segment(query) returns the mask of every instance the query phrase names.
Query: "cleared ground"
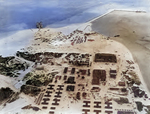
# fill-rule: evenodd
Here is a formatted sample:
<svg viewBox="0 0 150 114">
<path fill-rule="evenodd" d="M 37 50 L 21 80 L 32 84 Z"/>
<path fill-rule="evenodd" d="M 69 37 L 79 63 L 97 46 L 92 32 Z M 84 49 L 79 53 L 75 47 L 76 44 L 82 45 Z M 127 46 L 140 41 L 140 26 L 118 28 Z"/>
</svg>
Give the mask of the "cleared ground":
<svg viewBox="0 0 150 114">
<path fill-rule="evenodd" d="M 148 13 L 142 12 L 138 12 L 120 11 L 113 11 L 113 12 L 98 18 L 92 21 L 91 20 L 92 26 L 92 30 L 105 35 L 112 37 L 116 35 L 121 35 L 118 37 L 112 38 L 114 39 L 117 41 L 118 41 L 125 45 L 131 52 L 135 60 L 139 65 L 141 71 L 145 82 L 150 92 L 150 84 L 149 86 L 150 80 L 150 75 L 149 77 L 150 71 L 150 31 L 150 14 Z"/>
</svg>

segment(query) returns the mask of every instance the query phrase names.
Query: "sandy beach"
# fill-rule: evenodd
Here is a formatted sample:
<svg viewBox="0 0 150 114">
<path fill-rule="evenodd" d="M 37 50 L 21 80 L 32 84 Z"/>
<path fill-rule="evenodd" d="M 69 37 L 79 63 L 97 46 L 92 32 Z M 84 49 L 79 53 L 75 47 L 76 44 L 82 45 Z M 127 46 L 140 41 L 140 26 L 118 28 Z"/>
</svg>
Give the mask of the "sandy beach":
<svg viewBox="0 0 150 114">
<path fill-rule="evenodd" d="M 150 15 L 149 13 L 141 12 L 123 11 L 112 11 L 112 12 L 99 18 L 97 18 L 91 22 L 92 24 L 92 30 L 97 32 L 108 36 L 113 38 L 114 40 L 118 41 L 126 46 L 131 52 L 133 56 L 135 61 L 137 62 L 139 66 L 145 82 L 149 91 L 150 91 L 150 84 L 149 86 L 150 80 L 150 75 L 149 77 L 150 71 L 150 46 L 150 36 L 149 29 L 150 31 L 149 25 L 150 27 L 149 19 L 150 21 Z M 114 37 L 116 35 L 121 35 L 118 37 Z"/>
<path fill-rule="evenodd" d="M 30 70 L 33 74 L 37 74 L 41 75 L 40 80 L 47 79 L 45 77 L 47 73 L 58 72 L 50 83 L 46 86 L 41 86 L 41 92 L 36 96 L 32 97 L 23 93 L 19 97 L 16 101 L 9 104 L 4 107 L 1 107 L 1 113 L 7 113 L 11 112 L 14 113 L 21 112 L 22 114 L 31 113 L 37 113 L 29 108 L 29 110 L 24 110 L 24 107 L 28 106 L 28 104 L 32 104 L 32 106 L 35 106 L 41 110 L 38 113 L 43 113 L 54 112 L 58 114 L 63 112 L 66 114 L 80 114 L 84 112 L 85 108 L 89 110 L 90 114 L 96 111 L 95 107 L 93 107 L 97 101 L 101 106 L 98 111 L 104 113 L 108 111 L 115 114 L 119 112 L 119 110 L 125 111 L 128 109 L 129 112 L 137 112 L 137 114 L 145 113 L 144 109 L 142 112 L 138 113 L 135 102 L 140 100 L 144 105 L 149 105 L 149 94 L 146 89 L 145 84 L 143 81 L 141 73 L 138 64 L 134 60 L 129 50 L 125 46 L 118 42 L 108 38 L 107 36 L 93 32 L 84 32 L 92 29 L 88 29 L 84 31 L 76 30 L 68 35 L 64 35 L 63 32 L 58 32 L 57 30 L 49 28 L 44 28 L 37 31 L 31 41 L 23 50 L 32 54 L 37 53 L 53 52 L 54 53 L 62 53 L 63 55 L 57 58 L 52 56 L 46 60 L 50 62 L 48 62 L 36 65 L 33 61 L 31 64 L 30 69 L 25 71 L 20 76 L 15 78 L 15 81 L 11 82 L 10 77 L 8 81 L 4 81 L 3 84 L 7 86 L 7 82 L 12 84 L 8 86 L 15 86 L 18 89 L 23 82 L 23 75 Z M 129 88 L 126 83 L 132 83 L 127 80 L 125 75 L 122 74 L 127 71 L 126 75 L 131 77 L 133 75 L 137 82 L 132 86 L 134 87 L 138 86 L 142 92 L 143 91 L 147 96 L 147 100 L 143 95 L 143 98 L 135 97 L 134 99 L 134 94 L 131 93 L 130 90 L 123 91 L 123 89 Z M 100 53 L 113 54 L 116 58 L 117 62 L 95 62 L 95 56 Z M 79 57 L 75 57 L 70 53 L 77 54 L 88 55 L 81 59 L 83 62 L 88 61 L 89 66 L 77 66 L 73 64 L 68 62 L 69 61 Z M 102 81 L 96 85 L 93 84 L 94 75 L 93 71 L 102 71 L 106 72 L 106 78 L 105 85 Z M 129 102 L 121 105 L 116 102 L 115 99 L 120 99 L 124 94 Z M 134 39 L 126 40 L 130 43 L 131 41 L 135 45 L 128 45 L 130 46 L 139 45 L 134 42 L 135 36 L 131 34 Z M 91 102 L 91 108 L 85 107 L 84 103 L 89 101 Z M 115 78 L 111 77 L 110 71 L 116 71 Z M 81 73 L 76 73 L 82 70 L 85 71 L 90 71 L 90 73 L 83 74 Z M 72 76 L 76 84 L 68 82 L 68 81 Z M 70 87 L 70 83 L 72 88 L 73 86 L 75 90 L 69 91 L 66 88 Z M 43 61 L 45 57 L 50 57 L 46 55 L 41 55 L 42 59 L 38 61 Z M 111 103 L 113 107 L 107 107 L 106 101 Z M 95 92 L 92 91 L 94 87 L 98 87 L 99 90 Z M 85 29 L 85 26 L 90 26 L 86 22 L 81 29 Z M 49 90 L 50 85 L 54 85 L 53 91 Z M 125 81 L 125 85 L 122 87 L 119 83 Z M 79 91 L 81 94 L 79 99 L 76 99 Z M 64 70 L 66 67 L 68 70 L 65 74 Z M 74 73 L 71 73 L 72 69 L 76 69 Z M 136 85 L 139 81 L 143 84 Z M 117 89 L 117 91 L 111 90 L 113 88 Z M 58 93 L 62 95 L 57 98 Z M 58 100 L 56 105 L 56 98 L 61 100 Z M 52 100 L 45 101 L 47 98 Z M 54 105 L 55 110 L 51 109 Z M 38 68 L 43 68 L 43 70 L 39 70 Z M 65 58 L 69 55 L 69 59 Z M 19 60 L 24 61 L 24 58 Z M 34 78 L 34 75 L 29 77 Z M 65 76 L 69 79 L 64 79 Z M 136 48 L 131 47 L 132 50 Z M 14 84 L 17 80 L 19 82 Z M 52 94 L 49 95 L 48 91 Z M 44 77 L 40 74 L 44 74 Z M 18 105 L 19 102 L 22 105 Z M 3 81 L 3 77 L 0 77 L 1 78 Z M 82 83 L 83 87 L 80 86 Z M 60 90 L 59 85 L 62 89 Z M 86 93 L 86 96 L 83 94 Z M 82 77 L 79 76 L 82 75 Z"/>
</svg>

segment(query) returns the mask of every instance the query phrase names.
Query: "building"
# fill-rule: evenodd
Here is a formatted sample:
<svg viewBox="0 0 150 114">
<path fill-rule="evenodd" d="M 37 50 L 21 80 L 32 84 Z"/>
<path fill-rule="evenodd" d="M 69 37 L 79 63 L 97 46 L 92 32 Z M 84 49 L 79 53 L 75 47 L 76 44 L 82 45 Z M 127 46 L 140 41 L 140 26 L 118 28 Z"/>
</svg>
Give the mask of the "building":
<svg viewBox="0 0 150 114">
<path fill-rule="evenodd" d="M 95 85 L 99 85 L 101 80 L 102 81 L 104 81 L 102 82 L 106 81 L 106 71 L 104 70 L 93 70 L 93 75 L 92 84 Z"/>
<path fill-rule="evenodd" d="M 67 73 L 68 69 L 68 67 L 65 67 L 64 72 L 65 73 Z"/>
<path fill-rule="evenodd" d="M 95 62 L 106 62 L 117 63 L 116 55 L 112 54 L 102 53 L 99 53 L 95 54 Z"/>
<path fill-rule="evenodd" d="M 110 78 L 114 78 L 115 80 L 117 73 L 117 71 L 115 70 L 110 70 Z"/>
<path fill-rule="evenodd" d="M 131 111 L 118 111 L 117 114 L 137 114 Z"/>
<path fill-rule="evenodd" d="M 86 75 L 86 70 L 80 70 L 81 74 L 82 75 Z"/>
<path fill-rule="evenodd" d="M 71 73 L 72 74 L 76 73 L 75 72 L 75 68 L 72 68 Z"/>
</svg>

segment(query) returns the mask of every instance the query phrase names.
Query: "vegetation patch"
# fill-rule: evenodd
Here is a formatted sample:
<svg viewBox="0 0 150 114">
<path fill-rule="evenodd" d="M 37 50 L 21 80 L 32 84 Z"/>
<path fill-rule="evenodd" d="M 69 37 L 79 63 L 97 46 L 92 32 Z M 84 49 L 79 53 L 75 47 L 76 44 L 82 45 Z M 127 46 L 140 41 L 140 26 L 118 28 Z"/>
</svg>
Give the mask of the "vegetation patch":
<svg viewBox="0 0 150 114">
<path fill-rule="evenodd" d="M 125 104 L 129 103 L 129 102 L 128 98 L 125 98 L 121 97 L 117 99 L 115 99 L 113 100 L 119 104 Z"/>
<path fill-rule="evenodd" d="M 26 94 L 31 96 L 35 96 L 39 94 L 41 91 L 41 89 L 35 86 L 26 85 L 22 85 L 21 88 L 21 92 L 25 93 Z"/>
<path fill-rule="evenodd" d="M 29 65 L 29 64 L 25 62 L 21 62 L 20 60 L 16 60 L 15 57 L 11 56 L 13 57 L 4 57 L 0 56 L 0 74 L 7 76 L 13 77 L 17 77 L 17 76 L 21 74 L 19 73 L 18 72 L 18 71 L 28 69 Z"/>
<path fill-rule="evenodd" d="M 26 74 L 23 80 L 24 81 L 26 81 L 26 84 L 29 85 L 41 87 L 39 86 L 45 86 L 52 82 L 55 75 L 59 73 L 57 72 L 47 73 L 40 71 L 36 71 L 34 72 L 30 72 Z"/>
<path fill-rule="evenodd" d="M 0 104 L 4 103 L 5 104 L 8 102 L 9 103 L 14 101 L 19 98 L 19 93 L 15 93 L 13 90 L 8 87 L 6 88 L 1 88 L 0 91 Z"/>
<path fill-rule="evenodd" d="M 142 112 L 141 111 L 143 110 L 143 106 L 142 102 L 136 102 L 137 107 L 138 111 Z"/>
</svg>

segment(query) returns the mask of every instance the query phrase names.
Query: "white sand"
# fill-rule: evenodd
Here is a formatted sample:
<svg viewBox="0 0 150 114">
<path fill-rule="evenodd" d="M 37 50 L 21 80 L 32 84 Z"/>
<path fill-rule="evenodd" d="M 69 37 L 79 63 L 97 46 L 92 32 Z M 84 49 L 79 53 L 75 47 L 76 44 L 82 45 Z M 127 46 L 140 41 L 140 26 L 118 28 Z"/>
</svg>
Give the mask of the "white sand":
<svg viewBox="0 0 150 114">
<path fill-rule="evenodd" d="M 116 40 L 120 42 L 126 46 L 131 52 L 135 60 L 138 64 L 142 73 L 144 80 L 150 92 L 150 84 L 149 86 L 150 80 L 150 75 L 149 77 L 150 71 L 150 48 L 150 21 L 149 23 L 150 18 L 150 14 L 142 12 L 143 13 L 138 13 L 130 11 L 114 11 L 110 13 L 99 18 L 98 18 L 92 22 L 92 30 L 93 30 L 99 33 L 104 34 L 108 36 L 112 37 L 116 35 L 120 35 L 120 37 L 118 38 L 113 38 Z"/>
<path fill-rule="evenodd" d="M 81 101 L 75 102 L 72 98 L 68 98 L 69 94 L 70 93 L 65 91 L 66 87 L 66 85 L 65 85 L 61 99 L 60 104 L 55 112 L 58 114 L 60 113 L 71 114 L 81 114 L 82 112 L 83 106 L 82 108 L 83 103 L 81 103 L 85 100 L 89 100 L 92 102 L 91 104 L 90 113 L 92 114 L 94 109 L 93 107 L 93 101 L 102 101 L 101 105 L 102 106 L 101 110 L 103 114 L 105 110 L 104 106 L 106 105 L 104 104 L 105 100 L 104 99 L 110 98 L 119 97 L 119 95 L 112 94 L 108 89 L 108 88 L 116 86 L 116 83 L 118 83 L 122 77 L 121 74 L 123 70 L 126 70 L 129 65 L 126 61 L 126 60 L 130 60 L 134 62 L 134 61 L 130 52 L 125 46 L 120 43 L 113 40 L 105 40 L 108 38 L 104 36 L 97 34 L 88 37 L 88 39 L 92 39 L 96 40 L 92 42 L 88 42 L 80 44 L 76 44 L 72 47 L 70 39 L 68 40 L 64 40 L 60 41 L 59 39 L 55 38 L 56 37 L 58 33 L 54 30 L 43 29 L 35 35 L 35 39 L 40 38 L 41 39 L 37 40 L 33 40 L 27 49 L 28 50 L 33 53 L 38 52 L 46 52 L 44 51 L 53 52 L 74 53 L 88 53 L 92 54 L 91 61 L 93 61 L 95 53 L 111 53 L 116 54 L 117 58 L 117 64 L 114 64 L 110 63 L 106 65 L 105 63 L 95 63 L 94 61 L 90 69 L 92 70 L 95 69 L 105 69 L 106 71 L 107 78 L 107 82 L 106 86 L 100 85 L 101 91 L 96 95 L 96 99 L 93 98 L 91 92 L 88 91 L 94 86 L 90 83 L 92 79 L 92 74 L 91 76 L 86 78 L 86 80 L 76 79 L 77 85 L 76 83 L 75 88 L 76 88 L 74 92 L 71 93 L 77 94 L 78 88 L 77 84 L 84 83 L 90 82 L 87 84 L 89 84 L 86 91 L 88 93 L 88 97 L 85 99 L 82 98 Z M 10 104 L 6 105 L 7 106 L 0 111 L 5 114 L 8 113 L 16 113 L 18 112 L 22 114 L 30 114 L 30 113 L 34 114 L 35 112 L 32 110 L 21 110 L 22 107 L 28 104 L 33 104 L 33 106 L 37 106 L 35 105 L 37 104 L 33 103 L 34 99 L 23 94 L 21 94 L 21 98 L 18 100 Z M 130 94 L 126 97 L 130 100 L 128 101 L 132 104 L 124 105 L 119 105 L 113 101 L 112 100 L 113 106 L 113 107 L 112 111 L 116 114 L 117 110 L 126 109 L 130 110 L 137 111 L 135 103 L 135 101 L 140 99 L 133 99 L 133 94 Z M 56 69 L 57 68 L 59 72 L 59 75 L 63 76 L 63 69 L 66 65 L 67 64 L 62 64 L 62 66 L 51 66 L 45 65 L 49 70 L 50 71 L 55 68 Z M 110 68 L 115 69 L 116 69 L 118 73 L 117 76 L 116 80 L 110 79 L 109 76 L 109 72 Z M 138 76 L 141 80 L 143 84 L 142 76 L 141 73 L 137 64 L 136 63 L 131 66 L 135 67 L 136 68 L 132 70 L 137 73 Z M 51 106 L 52 100 L 50 100 L 48 107 L 48 109 L 44 111 L 43 110 L 36 113 L 48 113 Z M 55 39 L 53 40 L 50 45 L 48 42 L 42 42 L 43 37 L 44 38 L 51 39 Z M 85 29 L 87 25 L 89 27 L 90 23 L 83 24 L 85 25 L 78 28 Z M 63 80 L 59 80 L 56 86 L 59 84 L 63 84 Z M 143 98 L 139 100 L 146 103 L 144 104 L 149 104 L 149 101 L 143 101 Z M 145 89 L 145 85 L 141 84 L 140 86 L 144 91 Z M 76 69 L 88 69 L 85 67 L 79 67 L 81 68 L 76 67 Z M 37 105 L 40 109 L 44 105 Z M 59 60 L 54 60 L 59 63 L 61 63 L 62 62 L 58 59 Z M 55 92 L 52 93 L 52 98 L 50 99 L 54 98 L 54 96 Z M 17 103 L 21 103 L 20 107 Z M 68 76 L 71 75 L 69 71 Z M 72 100 L 75 103 L 71 103 Z M 90 28 L 86 30 L 89 31 Z M 39 33 L 41 36 L 39 38 Z M 10 107 L 14 107 L 12 108 L 10 110 Z M 69 67 L 73 67 L 75 66 L 71 66 Z M 5 83 L 6 87 L 7 85 L 6 83 Z M 9 85 L 8 86 L 12 86 L 13 85 Z M 63 36 L 63 34 L 60 35 Z M 74 76 L 77 77 L 77 75 Z M 108 83 L 109 81 L 110 85 Z M 64 31 L 66 30 L 65 28 Z M 41 45 L 36 45 L 39 44 Z M 140 114 L 142 113 L 137 113 Z"/>
<path fill-rule="evenodd" d="M 101 109 L 103 114 L 105 110 L 104 107 L 104 101 L 105 93 L 108 98 L 115 97 L 119 97 L 119 95 L 114 95 L 110 93 L 109 92 L 108 88 L 111 87 L 115 86 L 115 83 L 118 83 L 122 77 L 121 76 L 122 71 L 125 70 L 128 65 L 126 61 L 126 60 L 130 60 L 134 61 L 130 52 L 125 46 L 118 42 L 111 40 L 106 40 L 107 37 L 106 37 L 102 35 L 95 34 L 97 35 L 91 36 L 88 38 L 96 40 L 92 42 L 88 42 L 81 44 L 77 44 L 73 46 L 72 46 L 70 41 L 65 40 L 60 44 L 58 40 L 58 43 L 51 43 L 51 45 L 48 44 L 50 43 L 45 42 L 41 42 L 41 40 L 36 40 L 31 43 L 37 44 L 41 44 L 39 45 L 29 45 L 31 46 L 30 51 L 33 52 L 46 52 L 44 51 L 52 52 L 56 52 L 71 53 L 75 52 L 76 53 L 89 53 L 93 55 L 91 59 L 93 62 L 95 53 L 101 53 L 99 52 L 106 53 L 113 53 L 117 55 L 118 64 L 111 64 L 111 63 L 107 65 L 104 63 L 96 63 L 94 61 L 90 69 L 92 70 L 95 69 L 105 69 L 107 73 L 107 79 L 110 84 L 105 86 L 100 85 L 101 90 L 99 94 L 100 95 L 96 95 L 96 99 L 93 99 L 92 95 L 90 93 L 89 96 L 86 100 L 90 100 L 92 102 L 96 100 L 97 101 L 102 101 L 102 107 Z M 82 112 L 82 102 L 86 99 L 81 99 L 81 101 L 75 102 L 72 98 L 70 99 L 68 98 L 68 94 L 69 93 L 64 90 L 63 91 L 63 97 L 61 98 L 60 105 L 55 112 L 59 114 L 59 113 L 72 114 L 81 114 Z M 113 109 L 114 113 L 117 113 L 117 110 L 128 109 L 136 111 L 135 107 L 136 107 L 135 103 L 134 103 L 136 99 L 132 100 L 133 94 L 130 94 L 126 97 L 128 97 L 131 104 L 125 105 L 127 104 L 121 105 L 119 105 L 113 101 Z M 110 68 L 115 69 L 117 69 L 118 74 L 116 80 L 113 80 L 109 78 L 109 72 Z M 136 68 L 132 71 L 135 71 L 142 82 L 143 84 L 142 76 L 139 69 L 138 65 L 136 63 L 132 65 Z M 48 30 L 44 29 L 40 31 L 41 35 L 41 39 L 45 37 L 45 32 L 43 32 Z M 91 82 L 92 76 L 87 79 L 89 82 L 88 90 L 92 88 Z M 77 84 L 80 83 L 85 83 L 87 82 L 76 79 Z M 44 110 L 48 112 L 51 106 L 52 101 L 50 101 L 48 106 L 48 110 Z M 61 70 L 66 65 L 62 64 L 62 67 L 56 67 L 56 68 Z M 45 66 L 48 68 L 53 70 L 54 66 Z M 61 80 L 57 82 L 60 84 L 64 84 L 62 80 Z M 145 90 L 145 86 L 142 85 L 139 87 Z M 78 89 L 76 89 L 75 92 L 70 92 L 72 93 L 76 93 Z M 94 109 L 91 107 L 91 114 Z M 60 71 L 59 75 L 63 76 L 63 75 Z M 27 110 L 31 113 L 33 111 L 31 110 Z M 145 101 L 147 105 L 149 101 Z M 38 107 L 42 108 L 42 104 Z M 52 38 L 56 37 L 54 33 L 54 37 L 50 37 Z M 52 96 L 54 96 L 54 93 L 52 93 Z M 75 103 L 70 103 L 72 101 Z M 75 69 L 79 69 L 81 68 L 77 68 Z M 71 73 L 67 74 L 70 75 L 70 74 Z M 78 88 L 77 85 L 76 88 Z M 72 67 L 74 66 L 69 66 Z M 141 101 L 143 100 L 142 98 Z M 90 104 L 93 105 L 95 104 Z"/>
</svg>

